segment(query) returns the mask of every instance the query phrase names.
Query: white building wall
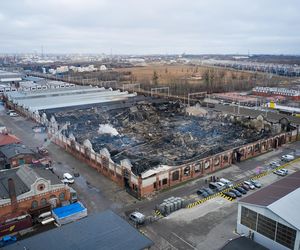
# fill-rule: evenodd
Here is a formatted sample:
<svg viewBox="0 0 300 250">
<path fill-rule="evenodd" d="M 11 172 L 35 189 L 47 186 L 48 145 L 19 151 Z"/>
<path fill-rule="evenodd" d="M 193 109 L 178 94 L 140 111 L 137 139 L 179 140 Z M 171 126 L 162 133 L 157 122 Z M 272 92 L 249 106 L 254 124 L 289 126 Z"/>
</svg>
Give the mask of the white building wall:
<svg viewBox="0 0 300 250">
<path fill-rule="evenodd" d="M 246 236 L 250 236 L 249 235 L 250 232 L 254 232 L 254 235 L 253 240 L 266 247 L 272 250 L 286 250 L 290 249 L 265 236 L 241 224 L 241 207 L 243 206 L 249 209 L 265 216 L 280 223 L 296 230 L 297 232 L 296 238 L 295 241 L 294 250 L 300 250 L 300 230 L 298 230 L 294 227 L 269 210 L 267 208 L 248 204 L 239 203 L 238 206 L 237 228 L 237 232 Z"/>
<path fill-rule="evenodd" d="M 143 179 L 142 183 L 142 187 L 146 187 L 150 185 L 153 185 L 154 182 L 156 182 L 156 176 L 152 177 L 151 177 L 144 179 Z"/>
</svg>

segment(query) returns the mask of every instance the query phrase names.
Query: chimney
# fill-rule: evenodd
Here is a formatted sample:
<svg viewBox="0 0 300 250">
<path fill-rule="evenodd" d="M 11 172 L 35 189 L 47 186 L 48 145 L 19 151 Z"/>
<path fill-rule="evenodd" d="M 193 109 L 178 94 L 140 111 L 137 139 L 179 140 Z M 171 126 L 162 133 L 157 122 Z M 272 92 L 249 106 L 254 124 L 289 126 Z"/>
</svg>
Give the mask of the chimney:
<svg viewBox="0 0 300 250">
<path fill-rule="evenodd" d="M 8 186 L 9 196 L 11 200 L 11 203 L 12 213 L 15 213 L 17 211 L 18 207 L 17 197 L 16 195 L 15 186 L 14 182 L 12 178 L 9 178 L 8 181 Z"/>
</svg>

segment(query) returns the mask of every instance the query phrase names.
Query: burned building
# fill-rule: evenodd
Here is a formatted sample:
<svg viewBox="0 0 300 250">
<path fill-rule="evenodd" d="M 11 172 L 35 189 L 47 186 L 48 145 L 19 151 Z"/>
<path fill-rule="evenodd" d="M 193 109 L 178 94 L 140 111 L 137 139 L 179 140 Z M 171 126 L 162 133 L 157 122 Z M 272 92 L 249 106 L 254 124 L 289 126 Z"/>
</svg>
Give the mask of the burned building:
<svg viewBox="0 0 300 250">
<path fill-rule="evenodd" d="M 233 162 L 243 160 L 267 151 L 282 144 L 292 140 L 292 127 L 282 127 L 282 124 L 272 124 L 259 117 L 255 119 L 226 116 L 213 112 L 203 117 L 188 116 L 185 111 L 185 106 L 178 102 L 162 101 L 158 102 L 140 102 L 130 106 L 116 105 L 112 109 L 95 108 L 76 110 L 48 112 L 47 117 L 58 127 L 68 122 L 66 129 L 62 130 L 60 137 L 57 142 L 71 152 L 77 151 L 82 152 L 81 158 L 89 161 L 101 172 L 115 180 L 119 184 L 123 185 L 132 193 L 139 197 L 145 196 L 188 179 L 199 177 L 231 165 Z"/>
<path fill-rule="evenodd" d="M 49 93 L 49 100 L 43 95 L 35 94 L 34 99 L 17 96 L 15 101 L 12 97 L 11 102 L 21 111 L 22 107 L 18 105 L 26 99 L 28 109 L 26 113 L 38 122 L 48 127 L 49 138 L 79 159 L 84 161 L 101 173 L 127 189 L 131 193 L 137 197 L 144 197 L 150 195 L 154 192 L 170 187 L 187 180 L 203 176 L 229 166 L 234 162 L 240 161 L 261 154 L 288 142 L 295 140 L 297 136 L 297 130 L 287 122 L 270 123 L 261 116 L 256 118 L 227 116 L 216 112 L 210 111 L 202 116 L 191 116 L 184 105 L 180 102 L 125 94 L 121 92 L 114 93 L 115 96 L 105 97 L 106 89 L 96 90 L 101 93 L 94 103 L 74 102 L 70 106 L 69 102 L 72 98 L 72 93 L 68 92 L 68 101 L 63 103 L 66 93 L 60 92 L 59 96 L 53 93 Z M 46 98 L 42 110 L 36 106 L 37 98 L 41 100 Z M 47 104 L 54 98 L 59 100 L 60 105 Z M 34 112 L 30 113 L 32 101 L 35 108 Z M 87 95 L 81 91 L 80 95 Z"/>
</svg>

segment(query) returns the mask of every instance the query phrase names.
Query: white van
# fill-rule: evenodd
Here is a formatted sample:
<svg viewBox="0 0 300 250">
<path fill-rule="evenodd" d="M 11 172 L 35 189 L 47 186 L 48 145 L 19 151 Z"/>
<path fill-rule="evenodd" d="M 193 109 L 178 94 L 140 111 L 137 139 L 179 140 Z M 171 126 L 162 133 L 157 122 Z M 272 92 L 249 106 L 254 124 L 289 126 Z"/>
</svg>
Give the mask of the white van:
<svg viewBox="0 0 300 250">
<path fill-rule="evenodd" d="M 220 178 L 220 182 L 224 183 L 227 187 L 233 187 L 233 186 L 232 182 L 227 179 L 223 178 Z"/>
<path fill-rule="evenodd" d="M 74 179 L 72 175 L 68 173 L 64 173 L 63 176 L 63 180 L 61 181 L 65 184 L 73 184 L 74 183 Z"/>
</svg>

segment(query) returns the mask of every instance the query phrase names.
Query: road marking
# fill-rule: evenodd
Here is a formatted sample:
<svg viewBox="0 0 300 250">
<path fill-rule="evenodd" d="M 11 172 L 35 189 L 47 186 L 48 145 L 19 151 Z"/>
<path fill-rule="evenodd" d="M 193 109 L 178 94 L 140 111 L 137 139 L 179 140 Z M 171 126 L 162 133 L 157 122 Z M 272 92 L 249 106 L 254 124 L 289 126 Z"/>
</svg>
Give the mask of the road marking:
<svg viewBox="0 0 300 250">
<path fill-rule="evenodd" d="M 177 233 L 172 232 L 172 234 L 183 242 L 189 246 L 194 249 L 198 249 L 196 248 L 192 245 L 176 234 Z"/>
</svg>

